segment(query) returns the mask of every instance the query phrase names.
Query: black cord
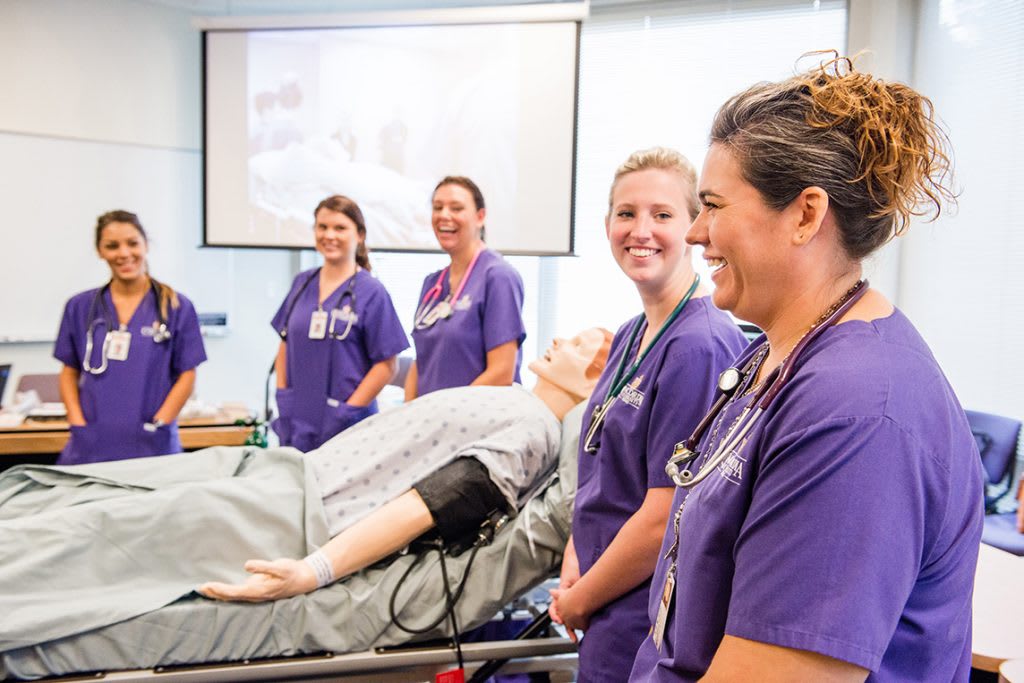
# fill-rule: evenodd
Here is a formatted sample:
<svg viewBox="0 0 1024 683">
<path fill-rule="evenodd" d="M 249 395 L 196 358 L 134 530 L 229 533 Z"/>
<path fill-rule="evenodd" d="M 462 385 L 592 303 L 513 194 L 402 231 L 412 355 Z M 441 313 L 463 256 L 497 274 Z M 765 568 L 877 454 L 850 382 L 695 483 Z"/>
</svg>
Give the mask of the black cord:
<svg viewBox="0 0 1024 683">
<path fill-rule="evenodd" d="M 265 384 L 265 392 L 264 411 L 263 416 L 265 425 L 269 425 L 272 418 L 272 415 L 270 409 L 270 387 L 271 379 L 275 373 L 276 363 L 276 355 L 275 359 L 272 363 L 268 372 Z"/>
<path fill-rule="evenodd" d="M 446 589 L 446 602 L 444 610 L 439 617 L 425 627 L 419 628 L 406 626 L 399 620 L 396 610 L 396 604 L 399 591 L 411 573 L 427 553 L 418 554 L 399 580 L 391 596 L 389 603 L 389 612 L 392 622 L 401 630 L 414 635 L 420 635 L 430 632 L 443 622 L 450 612 L 454 615 L 454 608 L 464 591 L 472 565 L 480 546 L 476 545 L 472 549 L 462 578 L 454 594 L 449 594 L 444 561 L 444 546 L 440 540 L 436 540 L 432 545 L 442 556 L 441 563 Z"/>
<path fill-rule="evenodd" d="M 453 638 L 456 649 L 458 668 L 464 671 L 464 663 L 459 634 L 459 630 L 455 610 L 455 603 L 452 598 L 445 561 L 445 554 L 440 548 L 440 564 L 442 576 L 442 581 L 445 592 L 447 602 L 449 606 L 448 613 L 450 617 L 453 633 Z M 468 570 L 464 577 L 468 576 Z"/>
</svg>

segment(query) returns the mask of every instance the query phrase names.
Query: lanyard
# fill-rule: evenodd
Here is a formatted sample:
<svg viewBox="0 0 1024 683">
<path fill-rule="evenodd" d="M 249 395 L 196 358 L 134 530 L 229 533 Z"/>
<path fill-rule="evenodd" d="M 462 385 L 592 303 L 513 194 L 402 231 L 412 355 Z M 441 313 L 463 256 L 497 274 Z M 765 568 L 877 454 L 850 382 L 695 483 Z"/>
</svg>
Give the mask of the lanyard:
<svg viewBox="0 0 1024 683">
<path fill-rule="evenodd" d="M 632 378 L 648 354 L 656 345 L 665 332 L 677 318 L 694 293 L 699 283 L 699 276 L 695 276 L 694 280 L 689 289 L 667 318 L 646 348 L 637 354 L 637 358 L 629 369 L 625 370 L 626 362 L 640 329 L 644 322 L 644 316 L 638 319 L 632 330 L 604 400 L 600 405 L 596 406 L 583 439 L 583 451 L 592 454 L 597 454 L 599 446 L 599 434 L 607 414 L 622 390 Z"/>
<path fill-rule="evenodd" d="M 417 328 L 428 327 L 434 322 L 426 324 L 425 320 L 433 309 L 428 309 L 429 305 L 438 300 L 443 289 L 443 284 L 445 277 L 449 272 L 450 266 L 446 266 L 441 272 L 434 284 L 425 294 L 415 315 L 414 324 Z M 470 278 L 478 259 L 485 249 L 481 249 L 473 257 L 456 290 L 445 299 L 453 305 L 457 302 Z M 449 317 L 445 314 L 437 317 Z M 450 314 L 450 309 L 446 312 Z"/>
<path fill-rule="evenodd" d="M 677 486 L 690 489 L 707 477 L 732 453 L 737 453 L 744 438 L 790 378 L 803 351 L 824 332 L 838 322 L 868 290 L 868 280 L 860 280 L 807 330 L 787 357 L 764 378 L 749 404 L 742 411 L 716 448 L 714 433 L 705 445 L 705 449 L 715 449 L 702 463 L 695 474 L 689 467 L 697 462 L 702 454 L 698 447 L 708 427 L 717 420 L 732 400 L 739 385 L 743 384 L 745 389 L 756 375 L 768 352 L 767 341 L 760 351 L 752 356 L 742 370 L 731 368 L 723 372 L 719 380 L 719 395 L 709 411 L 686 440 L 675 444 L 665 470 Z"/>
<path fill-rule="evenodd" d="M 675 307 L 646 348 L 638 354 L 636 360 L 628 370 L 624 372 L 626 361 L 638 333 L 645 322 L 645 318 L 641 316 L 634 325 L 615 373 L 605 398 L 605 403 L 618 396 L 627 383 L 631 380 L 648 354 L 679 315 L 694 293 L 699 283 L 700 278 L 698 274 L 684 296 Z"/>
</svg>

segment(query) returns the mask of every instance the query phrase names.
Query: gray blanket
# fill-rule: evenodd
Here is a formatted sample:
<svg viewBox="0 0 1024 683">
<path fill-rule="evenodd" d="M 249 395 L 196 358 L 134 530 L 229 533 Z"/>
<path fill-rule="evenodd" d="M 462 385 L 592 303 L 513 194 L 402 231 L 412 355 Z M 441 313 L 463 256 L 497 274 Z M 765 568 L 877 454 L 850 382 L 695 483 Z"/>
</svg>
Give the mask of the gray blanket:
<svg viewBox="0 0 1024 683">
<path fill-rule="evenodd" d="M 288 600 L 258 604 L 218 603 L 192 593 L 193 586 L 207 580 L 239 581 L 245 577 L 239 557 L 300 557 L 328 539 L 322 507 L 301 456 L 287 448 L 264 451 L 224 448 L 173 457 L 180 466 L 149 473 L 145 460 L 125 461 L 115 478 L 107 467 L 101 480 L 91 475 L 87 465 L 69 472 L 56 468 L 17 467 L 0 478 L 0 676 L 30 678 L 74 672 L 246 659 L 326 651 L 345 652 L 407 641 L 412 637 L 391 624 L 387 601 L 413 557 L 373 567 L 330 587 Z M 510 600 L 555 571 L 569 531 L 575 483 L 575 451 L 582 412 L 576 410 L 565 421 L 558 479 L 523 509 L 517 518 L 477 555 L 457 612 L 461 627 L 481 625 Z M 437 616 L 444 597 L 435 552 L 415 568 L 398 595 L 399 618 L 411 627 L 426 624 Z M 110 553 L 127 554 L 139 571 L 111 578 L 104 561 Z M 469 553 L 446 562 L 453 584 L 463 576 Z M 108 501 L 103 514 L 82 514 L 91 501 L 117 499 L 114 513 Z M 418 639 L 448 635 L 448 620 Z"/>
</svg>

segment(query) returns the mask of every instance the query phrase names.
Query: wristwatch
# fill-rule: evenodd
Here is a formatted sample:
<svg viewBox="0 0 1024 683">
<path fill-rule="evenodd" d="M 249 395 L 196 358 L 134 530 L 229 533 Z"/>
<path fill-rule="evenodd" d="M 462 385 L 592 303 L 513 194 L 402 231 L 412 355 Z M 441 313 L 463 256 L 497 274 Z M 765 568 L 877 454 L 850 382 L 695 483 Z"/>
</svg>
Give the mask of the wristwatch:
<svg viewBox="0 0 1024 683">
<path fill-rule="evenodd" d="M 166 425 L 163 421 L 158 418 L 154 418 L 152 421 L 144 423 L 143 427 L 145 431 L 150 432 L 156 432 L 160 428 Z"/>
</svg>

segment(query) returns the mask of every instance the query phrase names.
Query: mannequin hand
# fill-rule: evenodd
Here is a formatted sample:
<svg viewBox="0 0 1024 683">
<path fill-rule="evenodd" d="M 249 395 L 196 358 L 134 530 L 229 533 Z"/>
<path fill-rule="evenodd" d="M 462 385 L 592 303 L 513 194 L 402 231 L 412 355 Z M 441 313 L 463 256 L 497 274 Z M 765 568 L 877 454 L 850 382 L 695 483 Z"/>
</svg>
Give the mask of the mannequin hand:
<svg viewBox="0 0 1024 683">
<path fill-rule="evenodd" d="M 316 578 L 312 568 L 303 560 L 278 559 L 273 561 L 249 560 L 245 565 L 245 570 L 252 575 L 242 584 L 229 584 L 218 582 L 210 582 L 203 584 L 195 590 L 207 598 L 229 601 L 261 602 L 282 599 L 310 592 L 317 588 Z"/>
</svg>

